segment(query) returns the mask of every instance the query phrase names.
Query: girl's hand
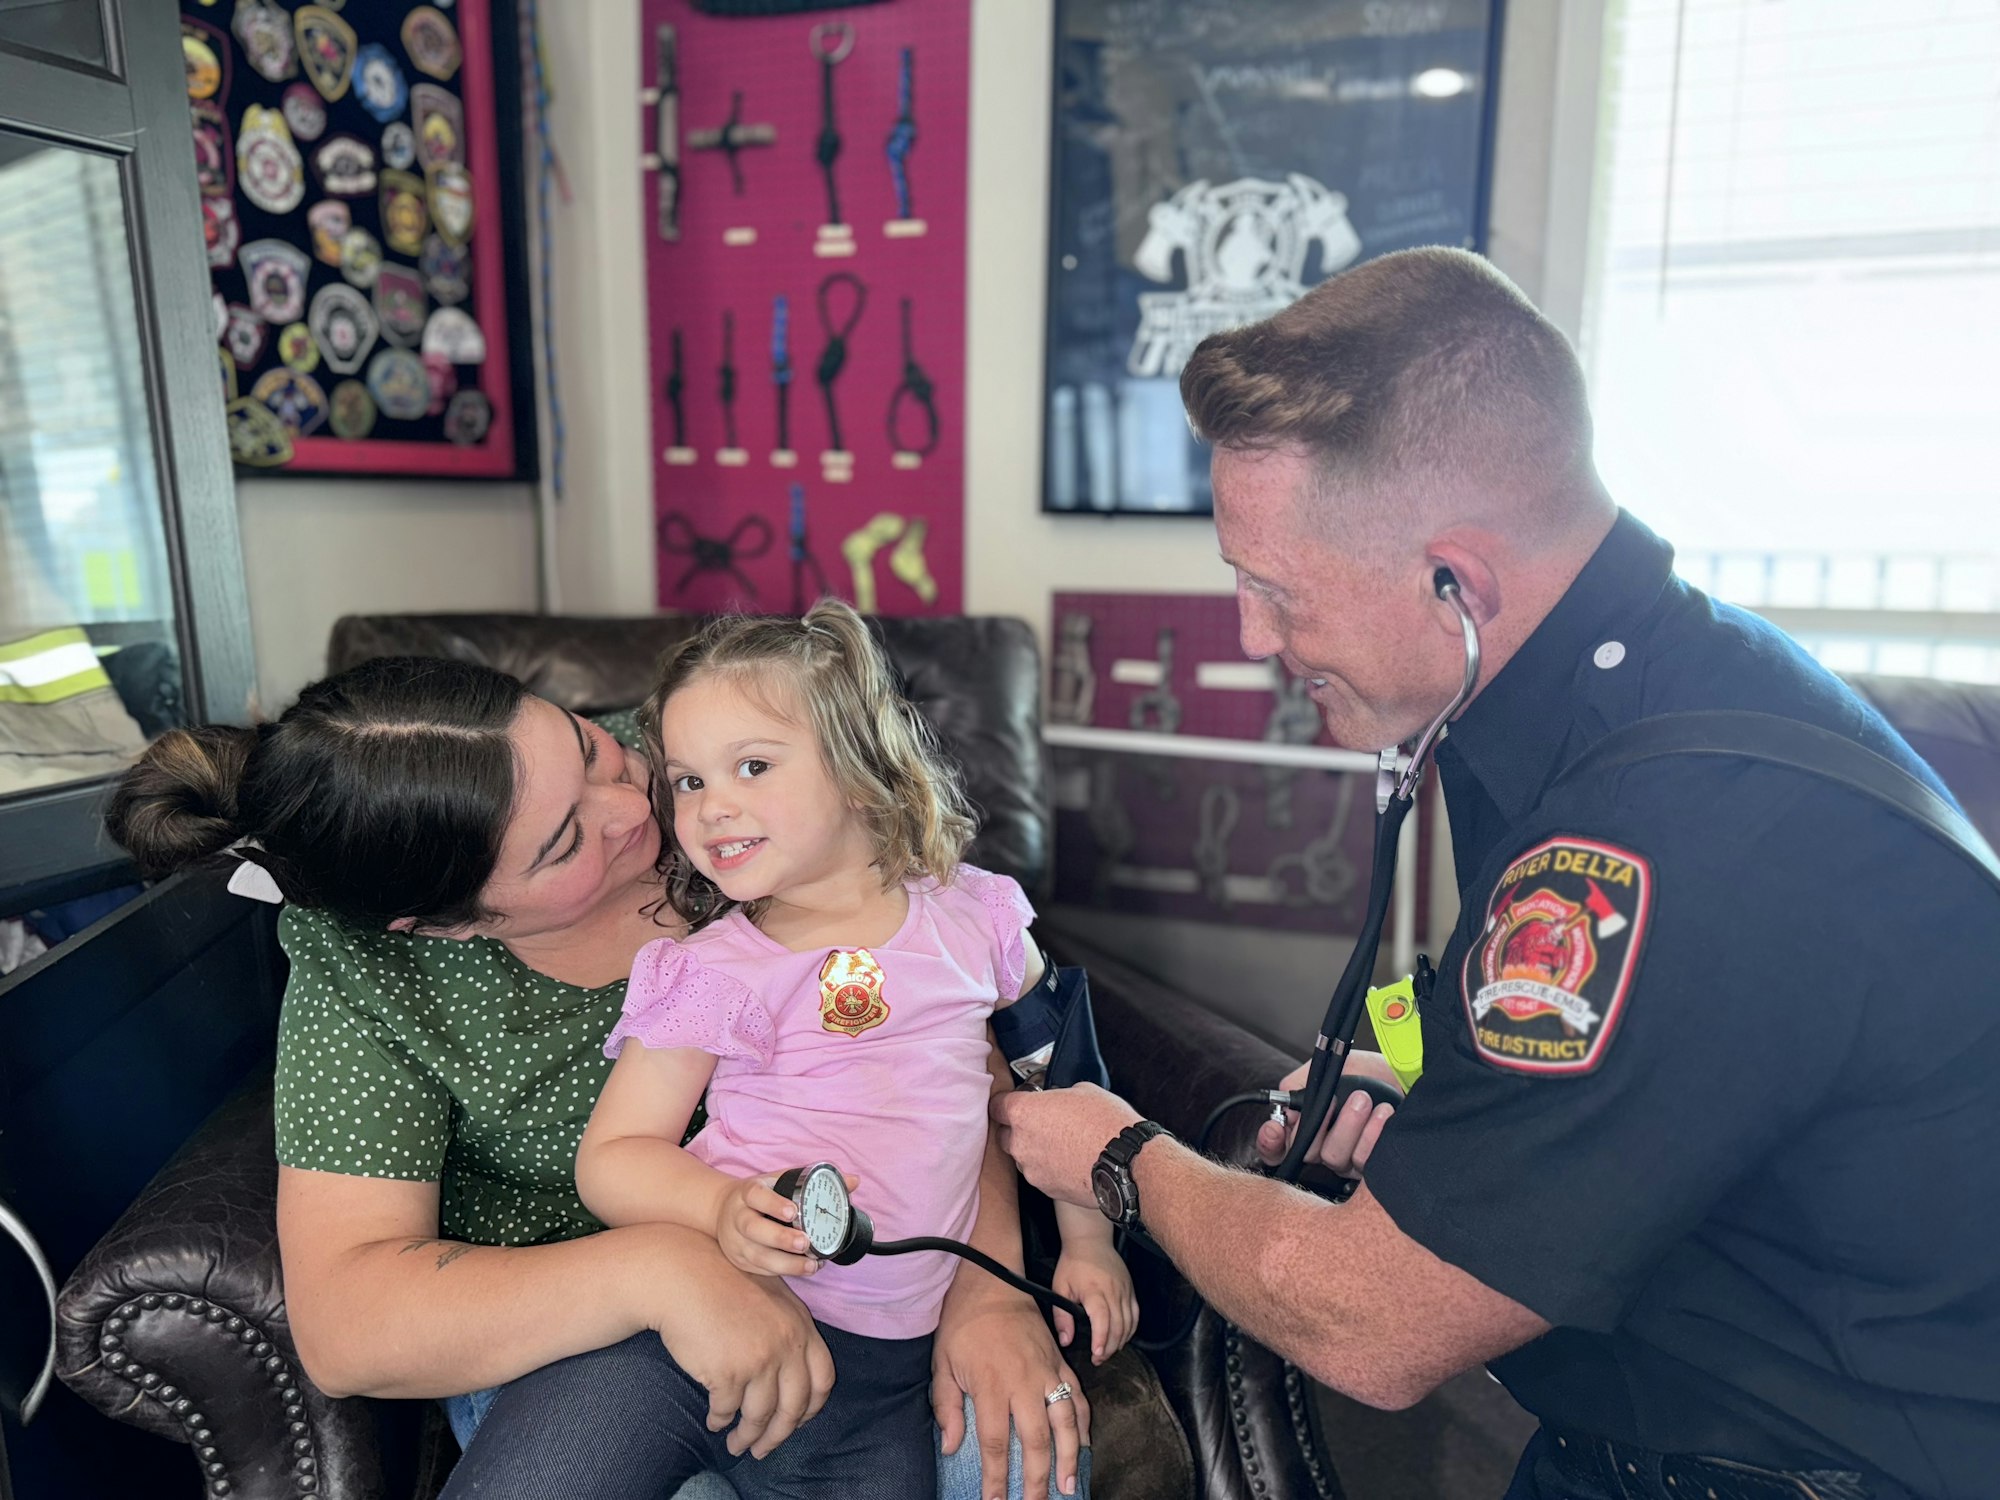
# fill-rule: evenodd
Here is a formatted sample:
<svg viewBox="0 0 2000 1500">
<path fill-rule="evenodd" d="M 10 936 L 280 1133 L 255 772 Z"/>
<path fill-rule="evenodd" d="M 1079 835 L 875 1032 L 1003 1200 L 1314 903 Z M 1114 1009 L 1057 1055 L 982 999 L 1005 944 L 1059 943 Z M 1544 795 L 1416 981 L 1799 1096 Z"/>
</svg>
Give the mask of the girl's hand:
<svg viewBox="0 0 2000 1500">
<path fill-rule="evenodd" d="M 1083 1305 L 1090 1321 L 1092 1361 L 1100 1365 L 1131 1339 L 1137 1327 L 1139 1312 L 1134 1287 L 1127 1268 L 1107 1237 L 1064 1245 L 1051 1284 L 1055 1291 Z M 1058 1308 L 1052 1313 L 1059 1342 L 1067 1348 L 1074 1337 L 1074 1319 L 1066 1312 Z"/>
<path fill-rule="evenodd" d="M 725 1258 L 738 1269 L 759 1276 L 807 1276 L 814 1273 L 822 1262 L 810 1255 L 808 1238 L 794 1223 L 797 1211 L 793 1203 L 773 1190 L 778 1173 L 733 1181 L 718 1202 L 714 1234 Z M 850 1193 L 857 1180 L 848 1178 Z"/>
</svg>

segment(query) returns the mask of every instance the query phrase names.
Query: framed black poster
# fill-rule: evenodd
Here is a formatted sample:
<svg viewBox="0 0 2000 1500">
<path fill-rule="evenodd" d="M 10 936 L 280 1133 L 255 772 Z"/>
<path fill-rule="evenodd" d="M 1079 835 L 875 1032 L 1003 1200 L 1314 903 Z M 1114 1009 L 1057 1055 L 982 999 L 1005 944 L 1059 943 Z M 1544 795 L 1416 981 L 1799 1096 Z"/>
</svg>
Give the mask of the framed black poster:
<svg viewBox="0 0 2000 1500">
<path fill-rule="evenodd" d="M 1324 277 L 1383 252 L 1436 243 L 1484 250 L 1501 0 L 1056 0 L 1042 509 L 1058 513 L 1211 514 L 1206 453 L 1189 435 L 1176 384 L 1190 352 L 1208 334 L 1268 318 Z"/>
</svg>

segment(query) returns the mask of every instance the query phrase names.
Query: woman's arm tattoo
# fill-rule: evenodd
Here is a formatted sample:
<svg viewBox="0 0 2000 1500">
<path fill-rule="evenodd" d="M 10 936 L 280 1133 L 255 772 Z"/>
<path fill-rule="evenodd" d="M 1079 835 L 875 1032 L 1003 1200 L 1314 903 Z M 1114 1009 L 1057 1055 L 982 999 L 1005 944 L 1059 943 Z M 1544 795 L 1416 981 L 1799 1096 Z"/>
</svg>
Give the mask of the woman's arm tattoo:
<svg viewBox="0 0 2000 1500">
<path fill-rule="evenodd" d="M 414 1240 L 405 1245 L 399 1253 L 405 1254 L 435 1246 L 446 1247 L 437 1258 L 435 1268 L 440 1271 L 476 1247 L 468 1244 L 437 1238 Z"/>
</svg>

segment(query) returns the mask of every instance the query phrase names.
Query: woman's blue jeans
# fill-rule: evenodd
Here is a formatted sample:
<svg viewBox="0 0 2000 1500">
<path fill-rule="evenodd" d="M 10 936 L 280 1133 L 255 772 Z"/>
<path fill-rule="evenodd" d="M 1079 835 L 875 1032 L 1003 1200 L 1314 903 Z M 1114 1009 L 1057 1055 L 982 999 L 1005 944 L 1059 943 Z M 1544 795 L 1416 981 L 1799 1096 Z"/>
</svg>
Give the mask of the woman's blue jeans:
<svg viewBox="0 0 2000 1500">
<path fill-rule="evenodd" d="M 977 1431 L 972 1402 L 968 1397 L 965 1406 L 965 1436 L 953 1455 L 943 1454 L 941 1432 L 938 1438 L 937 1500 L 983 1500 Z M 443 1403 L 448 1420 L 462 1450 L 467 1445 L 500 1391 L 497 1387 L 448 1398 Z M 734 1500 L 735 1492 L 724 1477 L 706 1473 L 687 1483 L 674 1500 Z M 1007 1500 L 1025 1500 L 1022 1447 L 1018 1433 L 1010 1433 Z M 1087 1447 L 1079 1453 L 1078 1488 L 1074 1500 L 1088 1500 L 1092 1454 Z M 1066 1500 L 1057 1488 L 1059 1476 L 1051 1474 L 1047 1500 Z"/>
</svg>

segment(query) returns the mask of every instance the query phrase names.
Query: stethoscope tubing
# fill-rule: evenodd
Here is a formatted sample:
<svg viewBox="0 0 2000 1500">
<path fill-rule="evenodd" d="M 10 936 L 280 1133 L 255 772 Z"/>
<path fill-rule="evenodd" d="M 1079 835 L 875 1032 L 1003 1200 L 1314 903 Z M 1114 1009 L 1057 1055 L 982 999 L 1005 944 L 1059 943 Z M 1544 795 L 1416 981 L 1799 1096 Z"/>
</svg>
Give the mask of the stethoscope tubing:
<svg viewBox="0 0 2000 1500">
<path fill-rule="evenodd" d="M 1362 931 L 1331 997 L 1314 1052 L 1293 1138 L 1286 1155 L 1272 1174 L 1285 1182 L 1296 1182 L 1333 1105 L 1373 972 L 1393 888 L 1400 829 L 1413 803 L 1423 769 L 1447 724 L 1461 711 L 1476 689 L 1482 661 L 1481 636 L 1456 580 L 1446 570 L 1439 570 L 1436 587 L 1440 598 L 1451 604 L 1458 615 L 1464 642 L 1464 667 L 1458 692 L 1420 736 L 1409 763 L 1377 817 L 1369 896 Z"/>
</svg>

